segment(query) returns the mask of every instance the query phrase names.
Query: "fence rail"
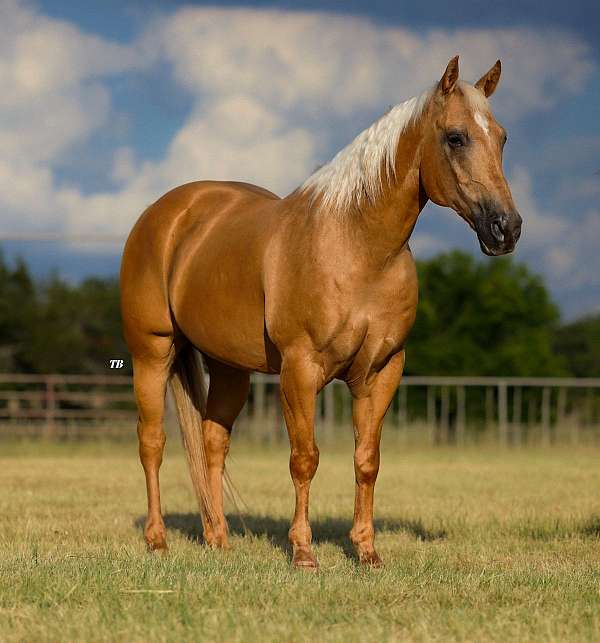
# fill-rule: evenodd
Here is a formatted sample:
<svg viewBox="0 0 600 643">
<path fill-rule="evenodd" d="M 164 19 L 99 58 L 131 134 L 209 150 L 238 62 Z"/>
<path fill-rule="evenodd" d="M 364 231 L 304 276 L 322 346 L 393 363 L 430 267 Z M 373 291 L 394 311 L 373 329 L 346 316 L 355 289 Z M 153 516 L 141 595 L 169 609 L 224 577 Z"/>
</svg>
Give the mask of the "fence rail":
<svg viewBox="0 0 600 643">
<path fill-rule="evenodd" d="M 561 442 L 580 443 L 600 442 L 600 379 L 550 378 L 444 377 L 404 376 L 385 420 L 388 428 L 405 441 L 417 440 L 438 444 L 491 440 L 504 444 L 542 443 L 548 445 Z M 136 416 L 131 377 L 119 375 L 44 375 L 0 374 L 0 432 L 14 432 L 27 425 L 29 431 L 48 433 L 103 429 L 110 425 L 122 431 L 130 430 Z M 278 376 L 257 374 L 252 377 L 249 399 L 239 419 L 240 428 L 252 439 L 263 441 L 283 439 L 285 434 L 279 403 Z M 317 409 L 317 428 L 321 439 L 335 438 L 337 429 L 351 424 L 351 397 L 343 382 L 332 382 L 320 393 Z"/>
</svg>

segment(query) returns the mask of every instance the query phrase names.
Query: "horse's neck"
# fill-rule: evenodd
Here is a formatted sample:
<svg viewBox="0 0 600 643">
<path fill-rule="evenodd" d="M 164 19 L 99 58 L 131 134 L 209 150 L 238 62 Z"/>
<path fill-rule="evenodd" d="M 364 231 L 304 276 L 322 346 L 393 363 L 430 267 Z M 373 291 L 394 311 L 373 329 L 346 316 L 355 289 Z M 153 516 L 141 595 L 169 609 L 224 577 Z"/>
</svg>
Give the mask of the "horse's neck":
<svg viewBox="0 0 600 643">
<path fill-rule="evenodd" d="M 353 220 L 354 225 L 359 226 L 366 249 L 371 257 L 384 263 L 404 249 L 409 239 L 419 214 L 428 200 L 420 186 L 420 154 L 421 126 L 417 124 L 401 136 L 398 144 L 394 174 L 389 180 L 374 203 L 362 205 L 361 210 Z"/>
<path fill-rule="evenodd" d="M 420 212 L 428 200 L 420 186 L 420 144 L 423 124 L 420 119 L 401 135 L 396 152 L 395 171 L 384 184 L 380 193 L 373 203 L 365 202 L 351 205 L 351 212 L 329 212 L 320 208 L 322 202 L 309 190 L 296 190 L 281 202 L 287 212 L 295 213 L 299 217 L 295 224 L 314 240 L 316 251 L 324 247 L 335 248 L 336 253 L 349 253 L 356 257 L 368 258 L 370 263 L 384 265 L 405 249 Z"/>
</svg>

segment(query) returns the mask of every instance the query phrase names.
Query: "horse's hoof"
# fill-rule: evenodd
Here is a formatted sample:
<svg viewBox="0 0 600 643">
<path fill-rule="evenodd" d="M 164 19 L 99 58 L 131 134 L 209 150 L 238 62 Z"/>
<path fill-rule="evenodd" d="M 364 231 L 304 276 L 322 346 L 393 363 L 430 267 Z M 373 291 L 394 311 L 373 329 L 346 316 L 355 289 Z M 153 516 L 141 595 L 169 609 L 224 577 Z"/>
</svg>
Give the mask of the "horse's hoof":
<svg viewBox="0 0 600 643">
<path fill-rule="evenodd" d="M 155 552 L 164 553 L 168 551 L 168 547 L 166 541 L 166 539 L 162 538 L 156 538 L 151 540 L 147 538 L 147 547 L 150 552 Z"/>
<path fill-rule="evenodd" d="M 372 568 L 382 568 L 384 565 L 382 560 L 378 554 L 374 551 L 367 553 L 359 556 L 359 561 L 361 565 L 366 566 Z"/>
<path fill-rule="evenodd" d="M 209 548 L 213 550 L 220 550 L 227 551 L 231 549 L 231 547 L 229 544 L 227 540 L 223 541 L 216 540 L 209 542 L 207 541 L 206 543 Z"/>
<path fill-rule="evenodd" d="M 300 569 L 310 571 L 318 571 L 318 563 L 316 557 L 308 550 L 303 549 L 295 550 L 293 557 L 292 564 L 295 569 Z"/>
<path fill-rule="evenodd" d="M 227 550 L 231 548 L 228 542 L 227 532 L 220 533 L 216 533 L 212 531 L 204 534 L 204 541 L 207 546 L 211 549 L 218 549 Z"/>
</svg>

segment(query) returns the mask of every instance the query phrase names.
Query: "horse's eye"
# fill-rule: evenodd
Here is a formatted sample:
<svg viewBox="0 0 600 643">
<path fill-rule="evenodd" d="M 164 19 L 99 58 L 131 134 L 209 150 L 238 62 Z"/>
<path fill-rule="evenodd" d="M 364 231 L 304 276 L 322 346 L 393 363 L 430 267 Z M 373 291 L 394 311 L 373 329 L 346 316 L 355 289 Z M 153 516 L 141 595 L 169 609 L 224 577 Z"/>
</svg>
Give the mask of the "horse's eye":
<svg viewBox="0 0 600 643">
<path fill-rule="evenodd" d="M 466 139 L 465 135 L 459 132 L 451 132 L 446 135 L 447 143 L 453 148 L 458 148 L 463 147 L 466 143 Z"/>
</svg>

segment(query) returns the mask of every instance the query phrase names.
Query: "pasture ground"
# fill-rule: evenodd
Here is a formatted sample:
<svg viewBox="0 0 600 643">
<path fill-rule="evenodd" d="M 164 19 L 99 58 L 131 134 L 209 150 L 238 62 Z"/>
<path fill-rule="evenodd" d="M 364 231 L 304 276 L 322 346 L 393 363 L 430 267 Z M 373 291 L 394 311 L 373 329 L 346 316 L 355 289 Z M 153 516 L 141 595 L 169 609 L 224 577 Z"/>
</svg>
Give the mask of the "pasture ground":
<svg viewBox="0 0 600 643">
<path fill-rule="evenodd" d="M 385 445 L 376 501 L 378 548 L 387 566 L 382 570 L 360 569 L 349 550 L 348 540 L 353 500 L 353 475 L 350 444 L 323 451 L 312 495 L 313 535 L 321 566 L 319 574 L 292 571 L 285 540 L 294 497 L 287 469 L 287 449 L 249 447 L 234 441 L 230 470 L 247 505 L 243 510 L 247 534 L 236 517 L 231 519 L 232 551 L 210 551 L 201 545 L 199 522 L 181 448 L 171 439 L 162 470 L 163 506 L 169 534 L 170 552 L 163 556 L 146 553 L 141 533 L 145 507 L 145 489 L 134 443 L 0 442 L 0 641 L 362 641 L 561 641 L 600 639 L 600 450 L 576 449 L 506 451 L 465 449 L 405 450 L 393 444 Z"/>
</svg>

